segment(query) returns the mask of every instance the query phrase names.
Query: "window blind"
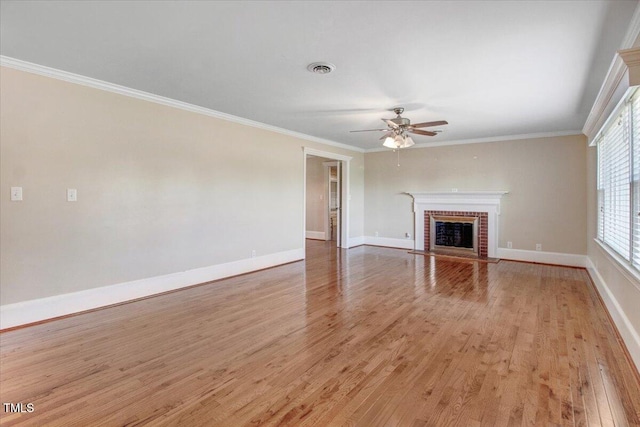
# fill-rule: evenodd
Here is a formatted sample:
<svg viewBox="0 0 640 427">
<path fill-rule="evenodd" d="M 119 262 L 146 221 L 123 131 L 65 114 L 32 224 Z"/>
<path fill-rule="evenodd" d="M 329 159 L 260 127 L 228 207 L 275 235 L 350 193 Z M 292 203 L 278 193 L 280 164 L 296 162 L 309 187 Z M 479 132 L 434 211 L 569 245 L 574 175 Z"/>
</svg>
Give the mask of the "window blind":
<svg viewBox="0 0 640 427">
<path fill-rule="evenodd" d="M 631 102 L 631 125 L 630 127 L 631 131 L 629 136 L 632 148 L 631 156 L 632 170 L 632 178 L 631 185 L 633 209 L 631 211 L 632 237 L 632 265 L 640 269 L 640 93 L 636 93 Z"/>
<path fill-rule="evenodd" d="M 617 112 L 617 116 L 604 131 L 598 143 L 598 172 L 599 218 L 599 238 L 626 260 L 630 260 L 631 254 L 631 187 L 631 152 L 629 124 L 631 104 L 627 104 Z"/>
</svg>

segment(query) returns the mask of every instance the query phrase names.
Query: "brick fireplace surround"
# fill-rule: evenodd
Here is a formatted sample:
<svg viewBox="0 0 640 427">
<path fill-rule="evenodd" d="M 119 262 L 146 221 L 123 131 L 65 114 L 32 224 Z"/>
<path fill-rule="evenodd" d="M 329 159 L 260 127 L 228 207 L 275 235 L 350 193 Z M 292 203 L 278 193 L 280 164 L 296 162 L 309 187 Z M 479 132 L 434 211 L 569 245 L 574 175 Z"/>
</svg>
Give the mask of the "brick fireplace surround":
<svg viewBox="0 0 640 427">
<path fill-rule="evenodd" d="M 430 239 L 429 231 L 430 227 L 430 215 L 461 216 L 475 217 L 479 218 L 478 243 L 479 257 L 497 257 L 498 241 L 498 219 L 500 215 L 501 199 L 508 191 L 456 191 L 442 192 L 424 192 L 406 193 L 414 198 L 414 249 L 418 251 L 428 251 Z"/>
<path fill-rule="evenodd" d="M 430 246 L 430 218 L 432 215 L 441 216 L 447 216 L 474 217 L 479 218 L 478 223 L 478 240 L 477 244 L 478 250 L 478 258 L 487 258 L 488 254 L 488 241 L 487 237 L 488 223 L 488 217 L 487 212 L 476 212 L 454 211 L 446 211 L 424 210 L 424 246 L 425 250 L 428 250 Z"/>
</svg>

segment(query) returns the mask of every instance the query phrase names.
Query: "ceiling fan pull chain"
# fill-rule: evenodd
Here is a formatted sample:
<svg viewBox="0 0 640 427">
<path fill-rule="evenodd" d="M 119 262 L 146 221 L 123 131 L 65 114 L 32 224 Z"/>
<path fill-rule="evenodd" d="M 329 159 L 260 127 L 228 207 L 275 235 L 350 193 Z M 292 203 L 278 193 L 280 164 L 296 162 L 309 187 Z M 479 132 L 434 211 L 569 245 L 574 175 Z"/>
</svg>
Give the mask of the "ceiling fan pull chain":
<svg viewBox="0 0 640 427">
<path fill-rule="evenodd" d="M 400 162 L 399 157 L 400 149 L 395 150 L 397 151 L 397 167 L 400 167 Z"/>
</svg>

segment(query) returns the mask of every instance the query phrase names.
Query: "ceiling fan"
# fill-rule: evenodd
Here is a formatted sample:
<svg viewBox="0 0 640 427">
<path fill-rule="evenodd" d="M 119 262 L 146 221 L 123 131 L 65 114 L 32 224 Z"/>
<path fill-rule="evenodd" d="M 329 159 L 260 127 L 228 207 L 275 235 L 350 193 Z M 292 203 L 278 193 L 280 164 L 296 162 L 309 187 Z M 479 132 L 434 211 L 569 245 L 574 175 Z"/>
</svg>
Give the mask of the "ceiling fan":
<svg viewBox="0 0 640 427">
<path fill-rule="evenodd" d="M 379 139 L 384 141 L 383 145 L 386 147 L 396 149 L 409 147 L 415 144 L 411 137 L 407 134 L 415 134 L 429 136 L 435 136 L 438 132 L 417 129 L 419 128 L 445 125 L 449 123 L 443 120 L 437 121 L 425 122 L 412 125 L 409 119 L 400 116 L 404 111 L 404 107 L 393 108 L 393 110 L 397 117 L 390 119 L 381 119 L 389 126 L 385 129 L 379 129 L 357 130 L 351 132 L 384 131 L 388 132 Z"/>
</svg>

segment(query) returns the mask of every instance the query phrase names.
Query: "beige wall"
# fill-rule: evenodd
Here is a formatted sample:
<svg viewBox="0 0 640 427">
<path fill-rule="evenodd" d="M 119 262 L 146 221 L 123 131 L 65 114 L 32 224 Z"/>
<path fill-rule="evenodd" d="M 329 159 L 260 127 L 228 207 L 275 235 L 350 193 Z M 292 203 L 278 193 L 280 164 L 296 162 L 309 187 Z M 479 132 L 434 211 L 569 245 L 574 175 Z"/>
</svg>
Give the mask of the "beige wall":
<svg viewBox="0 0 640 427">
<path fill-rule="evenodd" d="M 3 67 L 0 71 L 1 94 L 0 117 L 0 226 L 1 302 L 7 304 L 250 258 L 252 249 L 260 256 L 303 247 L 303 146 L 352 156 L 350 182 L 351 201 L 350 236 L 363 235 L 363 155 L 358 153 L 66 82 Z M 24 187 L 24 202 L 9 202 L 10 186 Z M 78 202 L 66 202 L 66 188 L 78 189 Z"/>
<path fill-rule="evenodd" d="M 325 173 L 323 163 L 331 160 L 323 158 L 311 156 L 307 157 L 306 185 L 306 230 L 314 232 L 324 232 L 324 214 L 327 207 L 326 194 Z"/>
<path fill-rule="evenodd" d="M 400 164 L 398 168 L 396 153 L 390 151 L 365 153 L 365 236 L 374 236 L 376 231 L 382 237 L 403 239 L 405 231 L 413 234 L 412 198 L 402 192 L 448 191 L 455 187 L 460 191 L 505 190 L 510 192 L 502 199 L 499 235 L 499 247 L 507 247 L 506 241 L 512 241 L 513 249 L 534 250 L 536 243 L 541 243 L 543 251 L 586 255 L 586 192 L 584 186 L 586 178 L 586 143 L 583 135 L 534 139 L 412 149 L 400 151 Z"/>
</svg>

